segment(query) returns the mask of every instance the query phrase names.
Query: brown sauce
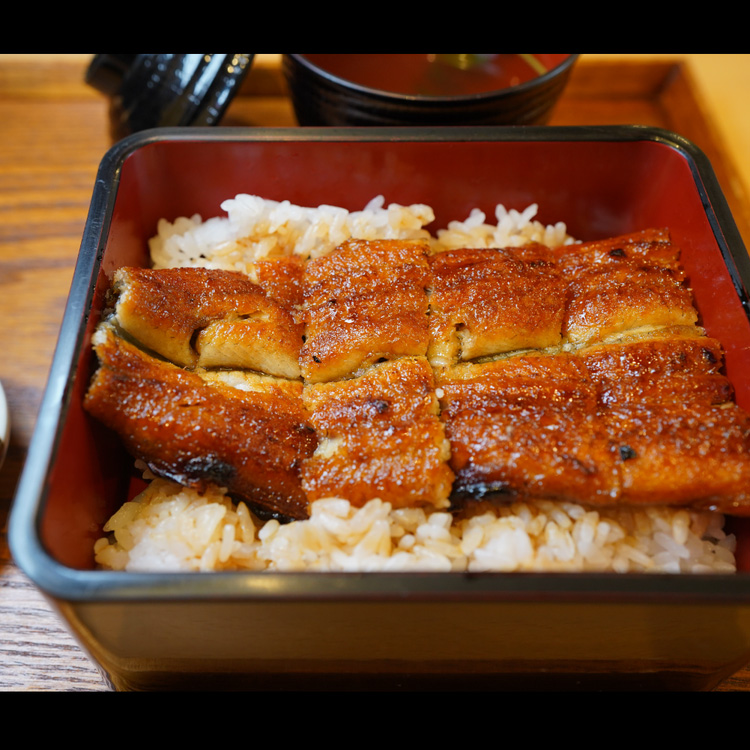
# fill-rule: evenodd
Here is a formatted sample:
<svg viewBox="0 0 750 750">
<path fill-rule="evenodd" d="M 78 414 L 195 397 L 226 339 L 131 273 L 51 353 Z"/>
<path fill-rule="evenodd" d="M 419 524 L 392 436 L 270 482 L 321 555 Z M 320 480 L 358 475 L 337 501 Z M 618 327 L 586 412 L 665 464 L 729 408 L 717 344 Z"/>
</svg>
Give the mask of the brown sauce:
<svg viewBox="0 0 750 750">
<path fill-rule="evenodd" d="M 338 77 L 362 86 L 409 95 L 438 96 L 454 96 L 478 94 L 518 85 L 536 78 L 564 62 L 571 55 L 559 54 L 541 54 L 529 55 L 509 54 L 475 55 L 379 54 L 305 54 L 305 58 L 318 67 Z"/>
</svg>

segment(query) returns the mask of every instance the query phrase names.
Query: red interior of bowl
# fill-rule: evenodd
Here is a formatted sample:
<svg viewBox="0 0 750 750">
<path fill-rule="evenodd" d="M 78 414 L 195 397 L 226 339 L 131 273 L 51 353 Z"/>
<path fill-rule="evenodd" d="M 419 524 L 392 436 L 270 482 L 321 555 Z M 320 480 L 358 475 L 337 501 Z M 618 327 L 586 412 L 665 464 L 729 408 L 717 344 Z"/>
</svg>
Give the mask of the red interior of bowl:
<svg viewBox="0 0 750 750">
<path fill-rule="evenodd" d="M 205 218 L 222 214 L 220 202 L 242 192 L 309 206 L 327 203 L 357 211 L 379 193 L 390 203 L 428 203 L 436 212 L 435 230 L 455 219 L 464 220 L 474 206 L 484 210 L 492 223 L 497 203 L 520 210 L 535 202 L 539 205 L 538 219 L 546 224 L 564 220 L 571 234 L 584 241 L 652 227 L 668 227 L 680 247 L 705 327 L 725 345 L 728 373 L 741 406 L 750 407 L 750 327 L 708 220 L 687 159 L 668 144 L 655 141 L 533 142 L 309 141 L 169 140 L 147 144 L 130 155 L 123 165 L 93 311 L 87 323 L 89 336 L 97 321 L 108 280 L 117 266 L 147 263 L 147 239 L 155 234 L 158 219 L 200 214 Z M 75 374 L 73 395 L 49 484 L 50 492 L 41 523 L 42 542 L 57 560 L 72 567 L 85 568 L 92 566 L 92 546 L 105 520 L 126 497 L 132 464 L 116 440 L 84 413 L 80 404 L 95 364 L 87 340 Z M 743 539 L 738 557 L 743 570 L 750 568 Z"/>
</svg>

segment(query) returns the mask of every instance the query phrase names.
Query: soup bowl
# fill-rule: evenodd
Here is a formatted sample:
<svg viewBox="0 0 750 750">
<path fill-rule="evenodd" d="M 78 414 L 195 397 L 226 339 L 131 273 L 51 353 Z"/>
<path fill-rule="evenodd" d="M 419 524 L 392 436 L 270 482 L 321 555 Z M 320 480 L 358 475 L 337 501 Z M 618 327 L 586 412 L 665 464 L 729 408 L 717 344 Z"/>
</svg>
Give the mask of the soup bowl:
<svg viewBox="0 0 750 750">
<path fill-rule="evenodd" d="M 473 125 L 538 125 L 546 123 L 567 82 L 578 55 L 509 55 L 327 54 L 288 54 L 283 57 L 283 69 L 299 124 L 304 126 Z"/>
</svg>

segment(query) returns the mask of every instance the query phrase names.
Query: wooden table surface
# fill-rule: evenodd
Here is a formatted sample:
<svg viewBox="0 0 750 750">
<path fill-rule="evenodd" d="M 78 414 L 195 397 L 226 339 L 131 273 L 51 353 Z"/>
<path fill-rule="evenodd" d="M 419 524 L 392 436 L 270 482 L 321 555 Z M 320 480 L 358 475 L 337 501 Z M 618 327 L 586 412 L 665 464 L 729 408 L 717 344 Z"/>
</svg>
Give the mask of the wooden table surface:
<svg viewBox="0 0 750 750">
<path fill-rule="evenodd" d="M 37 590 L 11 560 L 7 544 L 7 522 L 15 487 L 25 460 L 55 345 L 99 163 L 110 144 L 107 100 L 82 82 L 88 58 L 73 55 L 62 59 L 0 58 L 0 320 L 0 379 L 9 403 L 12 431 L 6 460 L 0 471 L 0 691 L 105 691 L 109 689 L 95 666 L 73 640 Z M 606 124 L 635 123 L 669 128 L 692 140 L 710 156 L 746 244 L 750 248 L 750 209 L 737 170 L 682 61 L 587 61 L 582 58 L 550 124 Z M 276 63 L 259 60 L 221 125 L 296 125 Z M 720 691 L 750 691 L 750 669 L 745 668 L 716 688 Z"/>
</svg>

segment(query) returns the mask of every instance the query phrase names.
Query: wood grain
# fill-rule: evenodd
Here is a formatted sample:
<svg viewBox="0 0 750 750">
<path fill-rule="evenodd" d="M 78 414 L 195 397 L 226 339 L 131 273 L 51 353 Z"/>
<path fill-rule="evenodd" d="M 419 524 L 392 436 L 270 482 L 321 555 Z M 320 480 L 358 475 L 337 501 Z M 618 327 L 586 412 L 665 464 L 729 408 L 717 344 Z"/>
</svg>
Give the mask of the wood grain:
<svg viewBox="0 0 750 750">
<path fill-rule="evenodd" d="M 55 62 L 31 58 L 0 63 L 0 317 L 0 378 L 9 402 L 12 430 L 7 459 L 0 472 L 0 691 L 108 691 L 109 686 L 36 589 L 11 560 L 7 544 L 7 520 L 12 499 L 32 435 L 54 349 L 100 159 L 110 146 L 107 102 L 82 81 L 86 63 L 77 56 Z M 609 124 L 634 123 L 667 127 L 695 141 L 711 158 L 746 243 L 750 240 L 748 204 L 730 160 L 696 94 L 688 73 L 680 65 L 668 63 L 620 65 L 579 64 L 551 124 Z M 278 68 L 258 66 L 225 116 L 224 125 L 296 125 Z M 718 691 L 750 691 L 750 671 L 746 668 L 724 682 Z"/>
</svg>

